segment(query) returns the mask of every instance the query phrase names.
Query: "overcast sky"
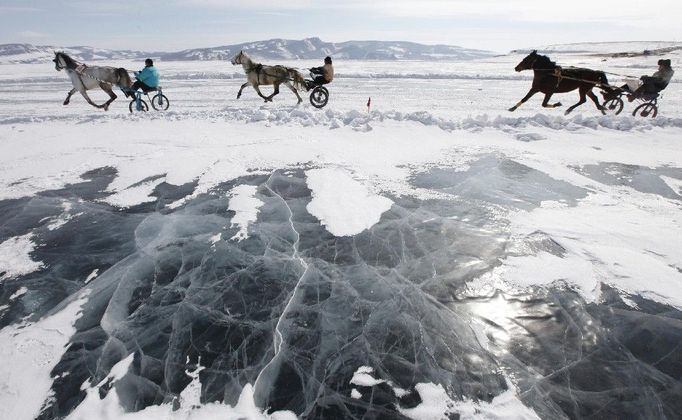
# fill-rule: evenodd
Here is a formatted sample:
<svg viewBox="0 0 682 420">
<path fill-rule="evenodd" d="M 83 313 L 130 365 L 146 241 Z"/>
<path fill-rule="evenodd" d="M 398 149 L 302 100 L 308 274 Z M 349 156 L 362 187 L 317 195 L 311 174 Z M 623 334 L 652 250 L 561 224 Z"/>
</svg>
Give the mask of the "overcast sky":
<svg viewBox="0 0 682 420">
<path fill-rule="evenodd" d="M 70 46 L 83 45 L 114 49 L 140 49 L 150 51 L 171 51 L 188 48 L 217 46 L 273 38 L 299 39 L 316 36 L 326 41 L 337 42 L 349 40 L 402 40 L 433 44 L 437 43 L 504 52 L 518 48 L 561 43 L 600 41 L 682 41 L 682 0 L 617 1 L 611 0 L 560 0 L 556 1 L 516 0 L 344 0 L 328 1 L 306 0 L 117 0 L 0 0 L 0 43 L 23 42 L 42 45 Z"/>
</svg>

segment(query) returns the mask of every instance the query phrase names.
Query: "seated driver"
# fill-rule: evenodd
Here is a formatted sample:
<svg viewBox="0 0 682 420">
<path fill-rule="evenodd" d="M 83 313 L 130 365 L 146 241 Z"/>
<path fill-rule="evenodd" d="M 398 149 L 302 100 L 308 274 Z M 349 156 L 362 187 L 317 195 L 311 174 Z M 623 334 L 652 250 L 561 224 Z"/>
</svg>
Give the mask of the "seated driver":
<svg viewBox="0 0 682 420">
<path fill-rule="evenodd" d="M 136 77 L 137 81 L 135 81 L 131 87 L 131 91 L 134 92 L 139 89 L 141 89 L 144 91 L 151 91 L 157 88 L 159 84 L 159 74 L 157 70 L 154 66 L 153 60 L 148 57 L 145 61 L 145 67 L 143 70 L 134 73 Z"/>
<path fill-rule="evenodd" d="M 633 100 L 641 94 L 654 94 L 659 92 L 667 86 L 673 76 L 674 72 L 671 66 L 671 59 L 662 59 L 658 61 L 659 69 L 651 76 L 643 76 L 639 79 L 643 82 L 631 95 L 628 95 L 629 102 Z M 627 90 L 630 91 L 629 87 Z"/>
<path fill-rule="evenodd" d="M 645 75 L 640 78 L 640 81 L 632 80 L 618 88 L 607 89 L 608 93 L 604 94 L 606 100 L 614 98 L 619 95 L 619 91 L 629 92 L 628 99 L 631 103 L 636 98 L 644 94 L 654 94 L 659 92 L 667 86 L 671 79 L 674 73 L 672 68 L 670 59 L 660 59 L 658 62 L 659 69 L 653 75 L 649 76 Z"/>
<path fill-rule="evenodd" d="M 324 65 L 320 67 L 315 67 L 310 69 L 310 71 L 315 77 L 313 80 L 314 83 L 320 85 L 326 84 L 332 82 L 334 75 L 334 70 L 332 65 L 332 61 L 331 57 L 327 56 L 324 60 Z"/>
</svg>

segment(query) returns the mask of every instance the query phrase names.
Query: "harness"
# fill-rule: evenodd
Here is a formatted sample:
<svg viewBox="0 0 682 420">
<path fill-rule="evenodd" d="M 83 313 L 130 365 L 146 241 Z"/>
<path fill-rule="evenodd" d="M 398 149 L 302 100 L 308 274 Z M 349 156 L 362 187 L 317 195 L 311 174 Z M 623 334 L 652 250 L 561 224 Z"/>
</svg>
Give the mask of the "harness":
<svg viewBox="0 0 682 420">
<path fill-rule="evenodd" d="M 252 66 L 245 70 L 247 74 L 251 73 L 256 72 L 257 76 L 257 82 L 261 85 L 260 79 L 260 75 L 263 74 L 267 76 L 283 80 L 284 81 L 296 81 L 290 77 L 285 77 L 283 78 L 278 75 L 270 74 L 263 70 L 263 64 L 259 63 Z M 281 67 L 287 70 L 287 75 L 289 72 L 289 68 L 282 66 L 272 66 L 275 67 Z"/>
</svg>

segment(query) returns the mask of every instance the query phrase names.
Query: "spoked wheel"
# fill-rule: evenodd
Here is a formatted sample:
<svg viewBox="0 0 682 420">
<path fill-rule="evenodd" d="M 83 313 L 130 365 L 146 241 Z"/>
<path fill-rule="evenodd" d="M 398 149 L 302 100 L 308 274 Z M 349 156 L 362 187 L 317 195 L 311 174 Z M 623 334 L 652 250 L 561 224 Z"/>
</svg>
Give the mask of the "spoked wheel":
<svg viewBox="0 0 682 420">
<path fill-rule="evenodd" d="M 646 102 L 636 107 L 632 114 L 634 116 L 638 115 L 645 118 L 647 117 L 654 118 L 657 116 L 657 112 L 658 110 L 656 104 L 650 102 Z"/>
<path fill-rule="evenodd" d="M 168 109 L 169 107 L 169 101 L 167 97 L 165 95 L 161 94 L 157 94 L 151 99 L 152 106 L 155 110 L 160 111 L 164 111 Z"/>
<path fill-rule="evenodd" d="M 137 102 L 136 100 L 132 100 L 129 104 L 129 109 L 131 113 L 133 113 L 138 110 L 137 107 Z M 143 100 L 141 98 L 140 102 L 140 106 L 141 108 L 139 111 L 146 112 L 149 110 L 148 104 Z"/>
<path fill-rule="evenodd" d="M 624 101 L 620 98 L 613 98 L 604 102 L 603 107 L 608 114 L 618 115 L 623 109 L 624 105 Z"/>
<path fill-rule="evenodd" d="M 323 108 L 327 104 L 329 96 L 329 92 L 325 87 L 321 86 L 316 86 L 312 91 L 310 95 L 310 102 L 314 107 L 319 108 Z"/>
</svg>

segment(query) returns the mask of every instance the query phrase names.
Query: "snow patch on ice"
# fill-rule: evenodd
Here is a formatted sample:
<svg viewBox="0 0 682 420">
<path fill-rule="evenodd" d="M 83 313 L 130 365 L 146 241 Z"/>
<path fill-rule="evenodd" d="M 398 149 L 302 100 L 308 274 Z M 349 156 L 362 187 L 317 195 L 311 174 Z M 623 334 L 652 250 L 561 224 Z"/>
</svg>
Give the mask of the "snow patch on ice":
<svg viewBox="0 0 682 420">
<path fill-rule="evenodd" d="M 239 420 L 247 419 L 252 420 L 268 419 L 275 420 L 296 420 L 295 414 L 289 411 L 282 411 L 266 414 L 255 405 L 252 386 L 248 384 L 244 387 L 237 403 L 234 407 L 225 404 L 211 403 L 200 405 L 201 387 L 198 374 L 204 368 L 200 366 L 193 371 L 185 371 L 192 379 L 191 383 L 181 392 L 179 399 L 180 409 L 174 410 L 173 403 L 149 406 L 139 412 L 125 412 L 121 404 L 115 388 L 116 382 L 126 375 L 135 355 L 131 354 L 113 367 L 109 375 L 102 381 L 94 387 L 87 386 L 87 380 L 82 388 L 86 391 L 86 398 L 67 418 L 67 420 L 88 420 L 95 419 L 118 420 L 138 420 L 155 419 L 178 420 L 210 420 L 214 419 Z M 102 400 L 100 397 L 100 388 L 108 382 L 113 382 L 114 386 Z"/>
<path fill-rule="evenodd" d="M 67 223 L 74 218 L 79 216 L 83 214 L 81 211 L 81 213 L 71 214 L 72 207 L 72 203 L 66 201 L 62 202 L 63 213 L 59 216 L 53 219 L 49 225 L 47 225 L 47 229 L 53 231 L 59 229 Z"/>
<path fill-rule="evenodd" d="M 400 413 L 412 419 L 419 420 L 440 420 L 446 418 L 451 414 L 458 414 L 462 420 L 473 419 L 499 420 L 506 419 L 522 420 L 539 419 L 538 415 L 532 409 L 525 406 L 519 399 L 513 390 L 509 389 L 496 397 L 489 403 L 485 402 L 476 402 L 471 400 L 453 401 L 447 394 L 442 385 L 430 383 L 420 383 L 415 386 L 415 390 L 419 393 L 422 403 L 415 407 L 407 409 L 399 407 Z"/>
<path fill-rule="evenodd" d="M 682 180 L 680 179 L 670 177 L 666 176 L 661 176 L 661 179 L 677 194 L 681 196 L 682 196 Z"/>
<path fill-rule="evenodd" d="M 89 274 L 85 281 L 85 284 L 87 284 L 93 280 L 98 276 L 99 270 L 100 269 L 95 269 Z"/>
<path fill-rule="evenodd" d="M 386 381 L 381 379 L 377 379 L 372 376 L 373 372 L 373 368 L 366 366 L 362 366 L 357 369 L 349 383 L 360 386 L 370 387 L 386 382 Z"/>
<path fill-rule="evenodd" d="M 52 370 L 60 360 L 72 335 L 76 332 L 74 325 L 80 314 L 81 308 L 87 300 L 87 291 L 60 311 L 31 325 L 18 327 L 9 325 L 0 331 L 0 402 L 0 419 L 32 420 L 39 414 L 43 403 L 48 398 L 53 380 L 50 375 Z"/>
<path fill-rule="evenodd" d="M 121 190 L 101 200 L 102 201 L 117 207 L 126 208 L 145 203 L 157 201 L 157 198 L 152 196 L 151 195 L 156 187 L 165 180 L 165 176 L 157 179 L 132 186 Z"/>
<path fill-rule="evenodd" d="M 544 286 L 559 282 L 572 285 L 577 288 L 580 293 L 587 302 L 595 302 L 599 296 L 599 283 L 592 263 L 575 255 L 568 255 L 562 258 L 546 252 L 541 252 L 534 256 L 508 257 L 505 261 L 504 266 L 500 268 L 498 274 L 505 280 L 517 286 L 525 288 L 532 286 Z"/>
<path fill-rule="evenodd" d="M 34 235 L 31 233 L 22 236 L 14 237 L 0 243 L 0 281 L 21 276 L 26 275 L 39 270 L 45 266 L 42 262 L 33 261 L 30 255 L 34 250 L 36 244 L 32 240 Z"/>
<path fill-rule="evenodd" d="M 379 222 L 382 214 L 390 209 L 393 203 L 390 199 L 371 193 L 364 185 L 355 180 L 344 170 L 332 168 L 310 170 L 306 172 L 308 186 L 312 192 L 312 199 L 306 208 L 312 215 L 318 218 L 328 231 L 336 236 L 350 236 L 358 234 Z"/>
<path fill-rule="evenodd" d="M 230 193 L 231 196 L 228 209 L 235 212 L 235 214 L 231 221 L 232 226 L 237 226 L 240 230 L 230 239 L 238 241 L 248 238 L 248 226 L 257 220 L 258 213 L 260 208 L 264 203 L 256 197 L 258 187 L 251 185 L 240 185 L 233 188 Z"/>
<path fill-rule="evenodd" d="M 22 287 L 19 289 L 14 293 L 10 296 L 9 300 L 12 301 L 20 297 L 25 294 L 28 290 L 26 287 Z"/>
<path fill-rule="evenodd" d="M 546 285 L 558 281 L 574 286 L 587 302 L 592 302 L 599 299 L 602 282 L 626 293 L 640 296 L 662 303 L 682 308 L 682 289 L 680 285 L 680 272 L 682 268 L 682 255 L 679 251 L 679 239 L 682 235 L 678 204 L 659 196 L 641 193 L 627 189 L 630 200 L 625 201 L 607 194 L 591 195 L 581 201 L 574 207 L 545 203 L 541 207 L 529 212 L 520 212 L 511 217 L 513 237 L 524 237 L 538 231 L 544 232 L 566 250 L 566 255 L 560 257 L 543 252 L 533 255 L 507 258 L 494 272 L 497 278 L 522 287 L 534 285 Z"/>
</svg>

